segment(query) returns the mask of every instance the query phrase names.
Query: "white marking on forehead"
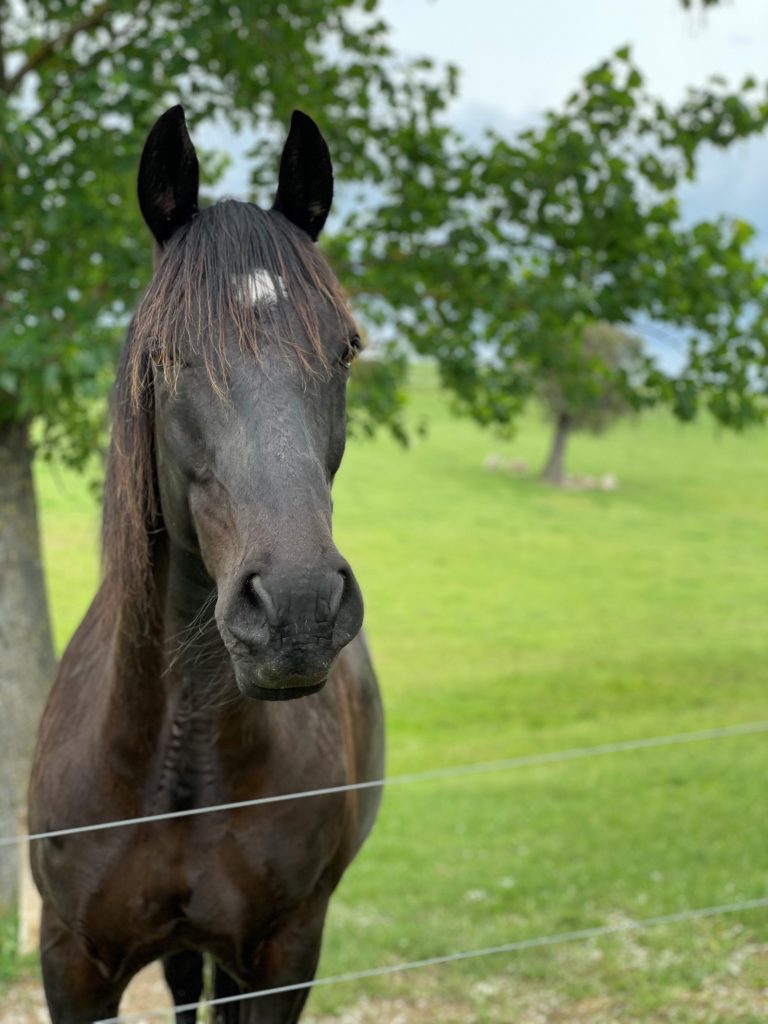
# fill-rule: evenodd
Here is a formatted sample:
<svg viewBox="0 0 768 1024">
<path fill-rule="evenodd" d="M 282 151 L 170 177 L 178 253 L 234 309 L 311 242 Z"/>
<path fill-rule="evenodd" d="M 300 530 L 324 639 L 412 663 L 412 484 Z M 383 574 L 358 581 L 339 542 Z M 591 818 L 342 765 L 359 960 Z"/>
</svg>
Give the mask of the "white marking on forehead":
<svg viewBox="0 0 768 1024">
<path fill-rule="evenodd" d="M 279 298 L 287 298 L 287 291 L 283 278 L 278 275 L 274 275 L 264 268 L 259 268 L 246 275 L 241 275 L 235 279 L 235 286 L 238 290 L 240 301 L 251 306 L 276 304 Z"/>
</svg>

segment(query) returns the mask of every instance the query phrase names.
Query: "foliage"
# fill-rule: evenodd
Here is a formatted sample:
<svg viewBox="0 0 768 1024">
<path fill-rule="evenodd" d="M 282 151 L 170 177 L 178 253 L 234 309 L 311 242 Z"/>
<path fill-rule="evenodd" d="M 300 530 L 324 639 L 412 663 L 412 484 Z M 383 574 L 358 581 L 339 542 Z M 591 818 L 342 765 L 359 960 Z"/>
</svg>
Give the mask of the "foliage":
<svg viewBox="0 0 768 1024">
<path fill-rule="evenodd" d="M 138 155 L 148 127 L 161 109 L 181 100 L 193 125 L 209 117 L 257 132 L 257 180 L 274 183 L 278 146 L 292 108 L 300 105 L 322 122 L 342 176 L 351 180 L 380 182 L 402 149 L 404 129 L 417 122 L 427 128 L 455 85 L 452 69 L 438 76 L 427 61 L 398 65 L 389 44 L 386 24 L 377 16 L 375 0 L 309 0 L 276 7 L 218 0 L 77 0 L 0 0 L 0 421 L 41 419 L 43 446 L 79 464 L 93 448 L 103 418 L 98 401 L 110 378 L 115 346 L 137 294 L 149 275 L 149 238 L 136 209 L 134 185 Z M 202 161 L 209 185 L 224 167 L 221 158 Z"/>
<path fill-rule="evenodd" d="M 359 436 L 372 437 L 381 423 L 388 423 L 392 433 L 403 445 L 407 444 L 409 439 L 402 422 L 405 403 L 405 396 L 401 386 L 407 370 L 404 358 L 396 355 L 388 360 L 359 358 L 352 368 L 348 399 L 349 403 L 349 436 Z"/>
<path fill-rule="evenodd" d="M 592 474 L 608 460 L 622 485 L 612 494 L 552 490 L 524 478 L 483 469 L 488 434 L 452 415 L 420 366 L 409 395 L 411 415 L 430 419 L 430 435 L 404 453 L 388 438 L 350 445 L 335 485 L 335 536 L 362 582 L 372 651 L 383 686 L 388 722 L 389 775 L 764 719 L 768 668 L 766 544 L 768 540 L 768 482 L 765 434 L 717 432 L 707 416 L 683 432 L 667 413 L 657 410 L 596 440 L 587 434 L 573 437 L 574 470 Z M 390 787 L 375 832 L 334 896 L 320 973 L 329 974 L 588 926 L 764 895 L 768 892 L 764 828 L 768 748 L 762 735 L 522 769 L 476 778 Z M 731 1024 L 750 1019 L 720 1000 L 764 989 L 768 918 L 763 910 L 604 941 L 535 951 L 383 979 L 320 989 L 313 995 L 314 1009 L 336 1009 L 366 994 L 406 1000 L 361 1019 L 517 1021 L 546 1006 L 562 1021 L 608 1021 L 692 1024 L 703 1019 Z M 97 583 L 96 510 L 81 478 L 38 465 L 45 547 L 59 650 L 77 625 Z M 548 431 L 534 410 L 523 417 L 514 443 L 498 444 L 499 455 L 538 465 L 548 443 Z M 446 999 L 445 1012 L 429 1012 L 437 998 Z"/>
<path fill-rule="evenodd" d="M 581 334 L 561 362 L 547 375 L 542 377 L 539 394 L 551 419 L 556 420 L 563 414 L 568 418 L 571 430 L 585 430 L 598 435 L 623 416 L 632 411 L 631 389 L 639 373 L 643 371 L 644 348 L 640 339 L 613 325 L 604 322 L 586 323 Z"/>
<path fill-rule="evenodd" d="M 338 257 L 348 263 L 359 301 L 379 319 L 392 319 L 400 336 L 419 352 L 436 357 L 442 378 L 462 408 L 482 424 L 510 425 L 541 379 L 560 372 L 588 322 L 631 323 L 639 318 L 664 322 L 686 333 L 689 358 L 679 374 L 667 374 L 649 360 L 629 391 L 636 406 L 667 401 L 681 418 L 691 418 L 703 401 L 723 424 L 738 428 L 764 415 L 768 364 L 768 279 L 765 268 L 752 251 L 753 229 L 743 221 L 725 218 L 686 225 L 681 216 L 677 189 L 694 175 L 703 146 L 725 147 L 762 131 L 768 121 L 765 89 L 749 78 L 734 92 L 718 81 L 690 91 L 680 105 L 671 106 L 652 96 L 626 48 L 588 72 L 561 110 L 547 112 L 540 122 L 511 141 L 491 132 L 483 146 L 468 149 L 446 130 L 423 151 L 414 132 L 409 163 L 398 167 L 382 205 L 360 212 L 336 246 Z M 436 166 L 430 154 L 439 145 L 446 157 Z"/>
</svg>

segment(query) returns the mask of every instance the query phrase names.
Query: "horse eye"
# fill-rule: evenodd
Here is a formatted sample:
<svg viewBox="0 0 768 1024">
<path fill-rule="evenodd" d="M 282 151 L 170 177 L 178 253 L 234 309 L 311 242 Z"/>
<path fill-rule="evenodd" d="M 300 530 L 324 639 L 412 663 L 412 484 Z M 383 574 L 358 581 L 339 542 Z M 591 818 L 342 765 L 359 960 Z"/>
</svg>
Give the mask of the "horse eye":
<svg viewBox="0 0 768 1024">
<path fill-rule="evenodd" d="M 349 369 L 361 348 L 361 340 L 357 334 L 350 339 L 342 356 L 340 362 L 345 368 Z"/>
<path fill-rule="evenodd" d="M 159 346 L 150 350 L 149 357 L 150 362 L 154 370 L 170 368 L 174 369 L 179 368 L 185 368 L 191 365 L 187 358 L 183 358 L 177 350 L 164 350 Z"/>
</svg>

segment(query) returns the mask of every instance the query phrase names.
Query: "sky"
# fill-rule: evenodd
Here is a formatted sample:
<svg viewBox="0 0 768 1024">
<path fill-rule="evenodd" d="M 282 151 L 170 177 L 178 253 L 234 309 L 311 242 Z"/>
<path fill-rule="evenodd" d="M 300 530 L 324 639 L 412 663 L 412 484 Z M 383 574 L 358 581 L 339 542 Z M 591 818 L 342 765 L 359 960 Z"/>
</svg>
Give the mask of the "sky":
<svg viewBox="0 0 768 1024">
<path fill-rule="evenodd" d="M 379 11 L 390 26 L 395 49 L 406 57 L 429 56 L 439 62 L 451 62 L 460 68 L 459 96 L 449 110 L 449 120 L 467 136 L 477 141 L 488 126 L 512 135 L 536 120 L 545 109 L 560 107 L 585 71 L 628 42 L 652 92 L 671 102 L 683 98 L 686 86 L 703 83 L 710 75 L 719 74 L 735 85 L 749 74 L 768 80 L 768 0 L 728 0 L 705 13 L 684 11 L 677 0 L 380 0 Z M 693 218 L 724 212 L 748 219 L 758 227 L 768 250 L 768 189 L 764 186 L 768 168 L 768 137 L 737 145 L 725 154 L 713 150 L 705 155 L 698 183 L 685 191 L 686 209 Z M 210 125 L 197 135 L 202 143 L 229 151 L 233 164 L 216 191 L 220 194 L 246 195 L 249 175 L 245 155 L 253 138 L 233 139 L 227 130 Z"/>
<path fill-rule="evenodd" d="M 406 56 L 426 55 L 456 64 L 460 70 L 460 95 L 450 112 L 452 122 L 471 137 L 478 137 L 486 126 L 512 134 L 534 121 L 545 109 L 560 107 L 585 71 L 628 43 L 651 91 L 668 101 L 681 100 L 687 86 L 701 84 L 712 74 L 719 74 L 735 85 L 750 73 L 759 79 L 768 78 L 768 0 L 730 0 L 706 12 L 685 12 L 677 0 L 382 0 L 381 12 L 391 26 L 394 46 Z M 747 219 L 758 227 L 761 243 L 768 249 L 768 137 L 737 145 L 725 154 L 711 149 L 703 159 L 698 181 L 683 191 L 685 213 L 695 219 L 726 213 Z"/>
<path fill-rule="evenodd" d="M 686 12 L 676 0 L 381 0 L 382 15 L 391 25 L 394 46 L 406 56 L 426 55 L 457 65 L 460 70 L 459 96 L 450 111 L 450 120 L 470 138 L 477 138 L 489 127 L 512 135 L 537 120 L 545 109 L 560 108 L 585 71 L 628 43 L 652 93 L 672 103 L 683 98 L 686 89 L 717 73 L 735 86 L 751 73 L 759 80 L 768 78 L 768 0 L 730 0 L 705 12 Z M 746 220 L 757 228 L 756 246 L 768 254 L 768 134 L 721 151 L 708 146 L 701 159 L 696 181 L 681 188 L 682 213 L 686 222 L 729 214 Z M 661 366 L 674 374 L 684 362 L 685 335 L 658 324 L 634 324 Z"/>
<path fill-rule="evenodd" d="M 477 140 L 488 126 L 512 136 L 537 119 L 545 109 L 560 107 L 586 70 L 628 42 L 652 92 L 671 102 L 681 99 L 687 86 L 703 83 L 710 75 L 719 74 L 735 85 L 749 74 L 768 80 L 768 0 L 729 0 L 706 12 L 685 12 L 677 0 L 380 0 L 379 11 L 390 25 L 393 44 L 403 56 L 429 56 L 440 62 L 452 62 L 460 68 L 460 94 L 449 110 L 449 119 L 467 136 Z M 768 137 L 734 145 L 727 153 L 711 149 L 704 154 L 696 183 L 682 189 L 686 219 L 697 219 L 725 213 L 751 221 L 758 230 L 758 242 L 768 253 Z M 245 155 L 253 140 L 249 138 L 233 139 L 229 133 L 210 126 L 197 135 L 202 143 L 230 152 L 232 165 L 216 192 L 243 197 L 248 191 L 249 172 Z"/>
<path fill-rule="evenodd" d="M 491 110 L 518 119 L 561 101 L 583 71 L 620 46 L 631 44 L 641 67 L 647 71 L 653 86 L 670 100 L 681 95 L 687 85 L 716 72 L 732 79 L 764 71 L 768 62 L 768 4 L 763 0 L 729 0 L 704 14 L 685 12 L 675 0 L 473 0 L 404 0 L 381 0 L 380 9 L 393 30 L 393 40 L 399 51 L 412 56 L 422 53 L 454 62 L 462 69 L 463 106 L 487 105 Z"/>
</svg>

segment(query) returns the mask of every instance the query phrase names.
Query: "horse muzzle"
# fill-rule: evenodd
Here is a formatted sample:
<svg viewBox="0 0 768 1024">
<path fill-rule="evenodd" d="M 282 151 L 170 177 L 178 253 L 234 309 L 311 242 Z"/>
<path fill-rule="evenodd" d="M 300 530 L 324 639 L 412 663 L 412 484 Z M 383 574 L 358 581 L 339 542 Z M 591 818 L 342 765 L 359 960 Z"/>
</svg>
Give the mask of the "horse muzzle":
<svg viewBox="0 0 768 1024">
<path fill-rule="evenodd" d="M 348 564 L 340 559 L 338 567 L 316 569 L 294 568 L 283 573 L 250 571 L 243 574 L 231 586 L 220 589 L 216 617 L 220 632 L 230 655 L 238 688 L 244 696 L 253 699 L 286 700 L 318 692 L 325 683 L 332 665 L 339 652 L 355 637 L 362 627 L 363 605 L 360 589 Z"/>
</svg>

